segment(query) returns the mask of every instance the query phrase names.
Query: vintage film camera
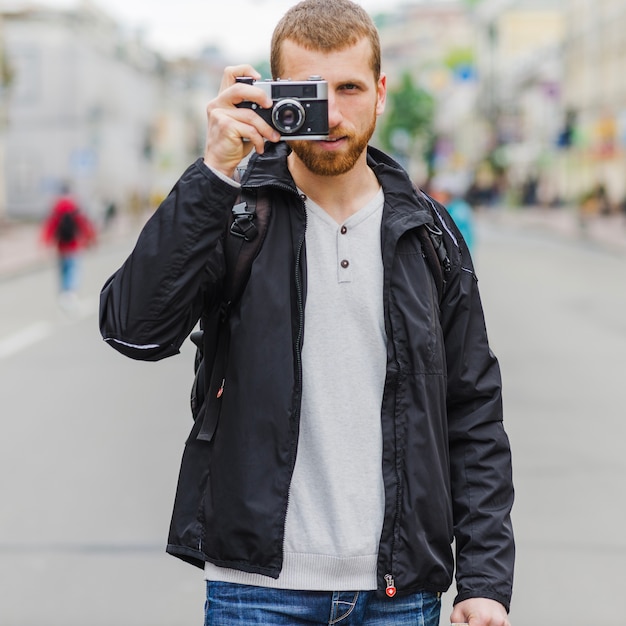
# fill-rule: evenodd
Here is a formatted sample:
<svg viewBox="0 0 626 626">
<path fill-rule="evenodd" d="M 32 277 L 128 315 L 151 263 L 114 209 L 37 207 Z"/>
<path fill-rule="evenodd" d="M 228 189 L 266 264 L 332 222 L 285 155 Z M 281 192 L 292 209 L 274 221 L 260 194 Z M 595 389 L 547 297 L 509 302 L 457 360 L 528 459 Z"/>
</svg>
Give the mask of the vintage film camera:
<svg viewBox="0 0 626 626">
<path fill-rule="evenodd" d="M 323 140 L 328 138 L 329 127 L 328 116 L 328 83 L 317 76 L 311 76 L 307 81 L 277 80 L 256 81 L 249 77 L 238 77 L 236 81 L 253 85 L 265 91 L 273 99 L 273 107 L 266 109 L 262 108 L 255 103 L 248 101 L 244 101 L 236 106 L 252 109 L 281 134 L 281 139 L 296 140 Z"/>
</svg>

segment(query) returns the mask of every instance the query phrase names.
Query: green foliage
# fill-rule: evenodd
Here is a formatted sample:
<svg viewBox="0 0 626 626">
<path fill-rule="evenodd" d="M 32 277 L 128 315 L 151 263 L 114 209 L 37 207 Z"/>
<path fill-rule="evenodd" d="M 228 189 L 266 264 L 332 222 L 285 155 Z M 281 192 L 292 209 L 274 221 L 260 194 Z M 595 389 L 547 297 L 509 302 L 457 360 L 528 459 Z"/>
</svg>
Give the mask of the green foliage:
<svg viewBox="0 0 626 626">
<path fill-rule="evenodd" d="M 422 139 L 427 142 L 432 134 L 435 106 L 435 100 L 429 92 L 415 84 L 411 74 L 407 71 L 402 76 L 399 86 L 389 90 L 387 96 L 387 110 L 379 131 L 379 136 L 383 148 L 392 152 L 410 154 L 418 140 Z"/>
<path fill-rule="evenodd" d="M 270 63 L 268 59 L 258 60 L 255 64 L 254 62 L 254 67 L 261 75 L 262 79 L 267 79 L 274 78 L 271 73 Z"/>
</svg>

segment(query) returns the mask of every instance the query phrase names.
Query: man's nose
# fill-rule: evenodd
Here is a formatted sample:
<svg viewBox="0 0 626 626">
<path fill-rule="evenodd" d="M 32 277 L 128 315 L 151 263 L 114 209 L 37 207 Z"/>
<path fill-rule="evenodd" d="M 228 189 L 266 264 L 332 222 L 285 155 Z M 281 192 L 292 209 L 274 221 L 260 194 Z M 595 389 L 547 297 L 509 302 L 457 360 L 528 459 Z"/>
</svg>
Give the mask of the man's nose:
<svg viewBox="0 0 626 626">
<path fill-rule="evenodd" d="M 331 93 L 328 100 L 328 106 L 329 128 L 331 129 L 336 127 L 340 125 L 342 121 L 343 117 L 335 95 Z"/>
</svg>

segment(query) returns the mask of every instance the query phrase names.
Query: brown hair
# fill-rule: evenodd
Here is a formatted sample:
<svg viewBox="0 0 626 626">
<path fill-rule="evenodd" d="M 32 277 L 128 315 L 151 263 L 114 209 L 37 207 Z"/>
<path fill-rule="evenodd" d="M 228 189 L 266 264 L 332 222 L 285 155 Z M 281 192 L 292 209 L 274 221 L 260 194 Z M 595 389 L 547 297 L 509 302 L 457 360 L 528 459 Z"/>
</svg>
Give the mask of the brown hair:
<svg viewBox="0 0 626 626">
<path fill-rule="evenodd" d="M 370 41 L 372 50 L 371 65 L 376 81 L 380 78 L 381 66 L 380 40 L 377 30 L 370 16 L 361 6 L 350 0 L 303 0 L 287 11 L 277 25 L 272 36 L 270 61 L 273 78 L 281 78 L 282 68 L 281 50 L 284 40 L 290 40 L 308 50 L 331 52 L 345 49 L 354 45 L 364 37 Z"/>
</svg>

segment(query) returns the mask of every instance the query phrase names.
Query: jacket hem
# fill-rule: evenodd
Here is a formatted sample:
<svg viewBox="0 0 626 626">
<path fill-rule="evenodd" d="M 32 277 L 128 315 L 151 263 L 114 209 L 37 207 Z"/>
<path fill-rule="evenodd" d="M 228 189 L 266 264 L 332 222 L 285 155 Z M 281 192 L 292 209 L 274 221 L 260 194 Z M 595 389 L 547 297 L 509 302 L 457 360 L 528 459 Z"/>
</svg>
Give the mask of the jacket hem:
<svg viewBox="0 0 626 626">
<path fill-rule="evenodd" d="M 201 551 L 170 544 L 168 544 L 166 550 L 167 553 L 203 570 L 206 558 Z"/>
<path fill-rule="evenodd" d="M 272 568 L 252 565 L 246 562 L 238 561 L 224 561 L 212 558 L 202 552 L 202 551 L 178 545 L 168 544 L 166 550 L 167 553 L 201 569 L 205 569 L 205 563 L 209 562 L 218 567 L 233 569 L 252 574 L 259 574 L 270 578 L 277 579 L 280 574 L 280 568 Z"/>
</svg>

